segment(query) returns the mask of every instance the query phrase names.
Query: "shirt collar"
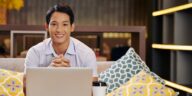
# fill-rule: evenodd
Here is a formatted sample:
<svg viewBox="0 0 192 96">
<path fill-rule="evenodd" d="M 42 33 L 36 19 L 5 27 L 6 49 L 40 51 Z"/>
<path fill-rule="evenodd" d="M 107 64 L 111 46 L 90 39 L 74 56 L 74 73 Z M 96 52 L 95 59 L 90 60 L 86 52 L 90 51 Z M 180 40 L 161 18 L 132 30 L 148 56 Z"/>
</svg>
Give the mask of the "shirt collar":
<svg viewBox="0 0 192 96">
<path fill-rule="evenodd" d="M 70 41 L 69 46 L 66 52 L 68 54 L 72 55 L 76 54 L 75 50 L 75 46 L 73 41 L 70 37 Z"/>
<path fill-rule="evenodd" d="M 49 38 L 50 39 L 47 43 L 46 41 L 46 46 L 47 50 L 46 51 L 46 55 L 54 54 L 52 55 L 55 57 L 59 56 L 55 53 L 55 52 L 52 45 L 52 40 Z M 66 54 L 72 55 L 76 54 L 75 50 L 75 46 L 73 41 L 70 37 L 70 41 L 69 46 L 66 52 Z"/>
</svg>

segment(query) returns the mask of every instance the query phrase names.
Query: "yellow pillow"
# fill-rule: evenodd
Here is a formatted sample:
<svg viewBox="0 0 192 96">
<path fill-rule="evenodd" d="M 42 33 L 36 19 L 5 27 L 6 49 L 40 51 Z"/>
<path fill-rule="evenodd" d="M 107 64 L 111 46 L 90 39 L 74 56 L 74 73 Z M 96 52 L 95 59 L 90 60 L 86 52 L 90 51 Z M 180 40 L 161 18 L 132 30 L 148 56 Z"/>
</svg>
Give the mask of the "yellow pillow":
<svg viewBox="0 0 192 96">
<path fill-rule="evenodd" d="M 164 85 L 163 85 L 160 83 L 155 81 L 153 77 L 145 72 L 146 71 L 142 71 L 140 72 L 123 85 L 117 89 L 113 91 L 112 92 L 107 94 L 107 96 L 177 96 L 177 94 L 173 89 L 169 88 Z"/>
<path fill-rule="evenodd" d="M 7 70 L 1 69 L 0 70 L 0 96 L 24 96 L 23 87 L 23 73 L 15 72 Z"/>
</svg>

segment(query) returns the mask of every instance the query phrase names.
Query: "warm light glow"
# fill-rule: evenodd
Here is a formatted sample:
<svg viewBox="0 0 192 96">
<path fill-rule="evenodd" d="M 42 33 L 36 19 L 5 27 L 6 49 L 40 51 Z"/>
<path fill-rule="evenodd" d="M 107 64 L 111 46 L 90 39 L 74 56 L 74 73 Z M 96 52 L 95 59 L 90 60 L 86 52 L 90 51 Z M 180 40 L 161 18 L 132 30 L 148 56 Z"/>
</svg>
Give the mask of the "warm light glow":
<svg viewBox="0 0 192 96">
<path fill-rule="evenodd" d="M 175 12 L 186 9 L 192 8 L 192 3 L 190 3 L 188 4 L 182 5 L 170 8 L 158 11 L 153 12 L 152 14 L 153 16 L 157 16 L 171 13 Z"/>
<path fill-rule="evenodd" d="M 160 44 L 152 44 L 152 48 L 158 49 L 162 49 L 173 50 L 187 50 L 185 51 L 189 50 L 187 51 L 192 51 L 192 46 L 188 46 L 178 45 L 174 45 Z"/>
<path fill-rule="evenodd" d="M 178 84 L 165 80 L 163 81 L 165 81 L 165 85 L 178 89 L 189 93 L 192 93 L 192 89 Z"/>
<path fill-rule="evenodd" d="M 23 6 L 24 8 L 24 0 L 0 0 L 0 8 L 3 8 L 11 10 L 13 9 L 20 10 Z"/>
</svg>

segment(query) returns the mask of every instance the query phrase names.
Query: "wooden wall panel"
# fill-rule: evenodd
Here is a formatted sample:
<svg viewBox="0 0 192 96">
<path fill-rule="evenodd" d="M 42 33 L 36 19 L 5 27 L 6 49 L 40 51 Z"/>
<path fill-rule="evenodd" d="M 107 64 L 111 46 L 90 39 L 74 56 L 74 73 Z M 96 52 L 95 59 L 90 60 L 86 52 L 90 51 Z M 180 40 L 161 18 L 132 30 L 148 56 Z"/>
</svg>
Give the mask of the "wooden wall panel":
<svg viewBox="0 0 192 96">
<path fill-rule="evenodd" d="M 49 7 L 59 2 L 63 2 L 64 1 L 69 3 L 73 9 L 76 17 L 76 21 L 74 22 L 78 25 L 83 26 L 135 26 L 133 25 L 140 26 L 147 25 L 147 2 L 144 0 L 25 0 L 25 4 L 24 8 L 19 11 L 17 11 L 13 10 L 8 12 L 8 24 L 14 25 L 15 24 L 26 25 L 24 24 L 31 25 L 40 25 L 44 24 L 45 20 L 46 11 L 50 8 Z"/>
</svg>

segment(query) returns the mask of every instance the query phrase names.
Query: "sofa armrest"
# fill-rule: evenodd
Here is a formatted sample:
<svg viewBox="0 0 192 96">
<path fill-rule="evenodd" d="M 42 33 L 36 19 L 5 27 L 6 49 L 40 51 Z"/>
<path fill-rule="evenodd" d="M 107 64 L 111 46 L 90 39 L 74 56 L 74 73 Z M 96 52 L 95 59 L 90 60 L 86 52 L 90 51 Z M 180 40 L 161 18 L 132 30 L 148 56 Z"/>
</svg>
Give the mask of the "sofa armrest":
<svg viewBox="0 0 192 96">
<path fill-rule="evenodd" d="M 112 64 L 113 63 L 115 62 L 113 61 L 98 61 L 97 64 L 97 70 L 98 74 L 104 71 L 109 68 Z"/>
</svg>

